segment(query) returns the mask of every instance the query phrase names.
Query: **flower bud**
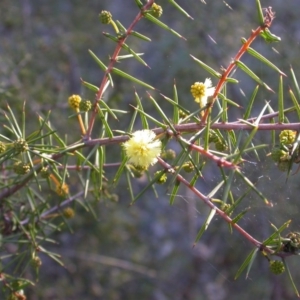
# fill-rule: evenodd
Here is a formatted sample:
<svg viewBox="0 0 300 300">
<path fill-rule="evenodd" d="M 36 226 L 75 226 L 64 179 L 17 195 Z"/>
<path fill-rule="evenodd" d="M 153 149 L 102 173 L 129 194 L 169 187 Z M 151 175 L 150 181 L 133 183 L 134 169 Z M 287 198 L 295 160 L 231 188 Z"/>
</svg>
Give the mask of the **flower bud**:
<svg viewBox="0 0 300 300">
<path fill-rule="evenodd" d="M 282 159 L 280 158 L 286 155 L 285 154 L 286 152 L 282 149 L 279 147 L 277 146 L 273 148 L 271 153 L 271 157 L 273 161 L 278 162 Z"/>
<path fill-rule="evenodd" d="M 66 196 L 69 192 L 69 187 L 65 182 L 64 184 L 60 185 L 62 184 L 58 184 L 56 187 L 56 190 L 55 190 L 58 195 L 61 196 Z"/>
<path fill-rule="evenodd" d="M 176 152 L 172 149 L 168 149 L 166 150 L 162 153 L 161 157 L 166 160 L 173 160 L 176 156 Z"/>
<path fill-rule="evenodd" d="M 285 271 L 285 267 L 282 261 L 274 260 L 272 261 L 270 261 L 270 266 L 269 264 L 270 270 L 273 274 L 274 274 L 278 275 L 283 273 Z"/>
<path fill-rule="evenodd" d="M 24 175 L 28 173 L 30 171 L 31 167 L 28 163 L 23 163 L 22 161 L 18 161 L 14 163 L 13 168 L 14 172 L 19 175 Z"/>
<path fill-rule="evenodd" d="M 215 143 L 219 141 L 219 137 L 214 130 L 210 129 L 209 132 L 209 138 L 208 142 L 210 143 L 214 142 L 212 143 Z"/>
<path fill-rule="evenodd" d="M 21 138 L 17 140 L 14 143 L 14 149 L 18 152 L 24 152 L 28 150 L 28 143 L 23 139 Z"/>
<path fill-rule="evenodd" d="M 104 11 L 103 9 L 99 15 L 100 20 L 102 24 L 109 24 L 112 20 L 112 14 L 108 11 Z"/>
<path fill-rule="evenodd" d="M 6 149 L 6 145 L 2 142 L 0 142 L 0 153 L 6 152 L 5 151 Z"/>
<path fill-rule="evenodd" d="M 194 166 L 190 161 L 185 163 L 184 163 L 182 168 L 183 168 L 184 171 L 188 173 L 192 173 L 190 172 L 194 171 Z"/>
<path fill-rule="evenodd" d="M 37 256 L 34 256 L 31 261 L 31 265 L 35 268 L 39 268 L 42 264 L 42 263 L 41 259 Z"/>
<path fill-rule="evenodd" d="M 161 16 L 163 12 L 163 11 L 162 7 L 158 5 L 155 3 L 154 2 L 151 8 L 150 13 L 150 14 L 154 16 L 156 18 L 162 17 Z"/>
<path fill-rule="evenodd" d="M 296 136 L 296 131 L 290 130 L 283 130 L 279 135 L 280 143 L 281 143 L 285 145 L 292 144 L 295 142 Z"/>
<path fill-rule="evenodd" d="M 157 177 L 156 183 L 159 184 L 163 184 L 167 181 L 167 177 L 166 173 L 163 173 L 158 179 Z M 158 176 L 156 175 L 162 171 L 157 171 L 154 175 L 154 176 Z"/>
<path fill-rule="evenodd" d="M 179 118 L 183 119 L 187 117 L 188 116 L 183 110 L 179 109 L 178 114 L 179 112 Z"/>
<path fill-rule="evenodd" d="M 228 148 L 226 142 L 220 139 L 215 143 L 216 150 L 222 152 L 227 150 Z"/>
<path fill-rule="evenodd" d="M 40 172 L 42 178 L 47 178 L 51 175 L 50 174 L 48 166 L 44 167 L 43 167 Z"/>
<path fill-rule="evenodd" d="M 118 202 L 119 200 L 119 196 L 116 194 L 114 193 L 109 196 L 109 200 L 111 200 L 113 202 Z"/>
<path fill-rule="evenodd" d="M 79 107 L 80 110 L 86 112 L 90 110 L 92 106 L 92 105 L 91 101 L 87 100 L 84 100 L 80 102 Z"/>
<path fill-rule="evenodd" d="M 65 208 L 63 211 L 63 215 L 66 219 L 70 219 L 74 217 L 75 216 L 75 212 L 72 208 L 68 207 L 69 208 Z"/>
</svg>

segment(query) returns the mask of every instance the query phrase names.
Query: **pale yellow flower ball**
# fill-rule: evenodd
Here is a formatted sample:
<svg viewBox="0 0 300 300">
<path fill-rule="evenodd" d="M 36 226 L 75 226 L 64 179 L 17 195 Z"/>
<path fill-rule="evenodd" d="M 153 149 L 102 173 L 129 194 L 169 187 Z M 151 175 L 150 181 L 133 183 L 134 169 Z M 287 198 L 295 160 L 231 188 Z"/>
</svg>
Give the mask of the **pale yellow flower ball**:
<svg viewBox="0 0 300 300">
<path fill-rule="evenodd" d="M 155 140 L 156 135 L 153 131 L 149 130 L 140 130 L 133 133 L 131 138 L 123 144 L 124 150 L 125 148 L 126 156 L 129 158 L 128 162 L 139 168 L 146 169 L 151 165 L 155 164 L 157 162 L 157 158 L 161 152 L 161 140 Z"/>
<path fill-rule="evenodd" d="M 212 82 L 210 78 L 206 78 L 206 79 L 203 84 L 203 82 L 195 82 L 191 87 L 191 91 L 192 95 L 195 99 L 195 102 L 199 103 L 201 108 L 207 105 L 207 98 L 213 95 L 215 91 L 215 87 L 212 87 Z"/>
<path fill-rule="evenodd" d="M 81 97 L 78 95 L 73 95 L 69 97 L 68 100 L 69 105 L 71 108 L 76 110 L 77 108 L 78 110 L 81 101 Z"/>
</svg>

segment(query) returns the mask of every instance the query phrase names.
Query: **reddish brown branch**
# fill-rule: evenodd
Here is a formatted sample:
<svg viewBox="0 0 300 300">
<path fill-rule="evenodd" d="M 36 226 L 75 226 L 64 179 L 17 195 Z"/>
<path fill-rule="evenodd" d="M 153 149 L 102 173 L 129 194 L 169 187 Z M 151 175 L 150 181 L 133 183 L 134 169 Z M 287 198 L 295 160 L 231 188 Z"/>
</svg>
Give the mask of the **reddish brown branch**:
<svg viewBox="0 0 300 300">
<path fill-rule="evenodd" d="M 206 150 L 202 147 L 189 142 L 182 138 L 181 139 L 182 141 L 188 145 L 190 149 L 196 151 L 200 153 L 204 156 L 215 162 L 219 167 L 225 167 L 233 169 L 238 169 L 238 166 L 228 161 L 221 157 L 219 157 L 213 154 Z"/>
<path fill-rule="evenodd" d="M 120 136 L 116 136 L 112 138 L 103 138 L 90 140 L 80 144 L 76 145 L 71 145 L 66 148 L 63 152 L 54 154 L 50 156 L 50 160 L 57 160 L 62 157 L 67 153 L 72 153 L 75 151 L 85 147 L 91 147 L 96 145 L 103 146 L 107 146 L 124 143 L 130 138 L 126 135 L 122 135 Z M 278 124 L 260 124 L 256 125 L 258 131 L 265 130 L 269 131 L 272 130 L 283 130 L 288 129 L 293 130 L 300 131 L 300 123 L 294 123 L 282 124 L 276 123 Z M 215 123 L 210 126 L 211 129 L 230 130 L 253 130 L 253 126 L 244 123 L 234 122 L 229 123 Z M 0 193 L 0 200 L 8 197 L 15 193 L 26 185 L 33 177 L 33 173 L 31 173 L 20 182 L 11 187 L 3 188 Z M 193 123 L 186 124 L 174 125 L 177 134 L 186 132 L 187 133 L 191 133 L 199 130 L 207 126 L 203 124 Z M 230 163 L 208 152 L 202 153 L 218 163 L 225 164 L 224 166 L 234 167 L 234 165 L 231 166 Z M 173 133 L 170 129 L 157 128 L 152 130 L 158 135 L 168 132 L 168 135 L 173 135 Z M 201 147 L 194 145 L 195 149 L 194 150 L 201 152 Z M 35 170 L 38 174 L 42 166 L 36 166 Z"/>
<path fill-rule="evenodd" d="M 117 56 L 118 56 L 121 50 L 123 45 L 128 37 L 131 33 L 133 29 L 136 25 L 144 16 L 144 11 L 145 11 L 151 7 L 154 2 L 154 0 L 149 0 L 143 7 L 139 12 L 131 24 L 128 28 L 126 32 L 119 40 L 117 44 L 113 54 L 111 57 L 109 64 L 107 68 L 100 84 L 98 92 L 96 94 L 92 112 L 88 128 L 86 135 L 86 141 L 90 138 L 92 130 L 94 126 L 95 121 L 98 109 L 98 104 L 102 97 L 104 92 L 104 89 L 108 81 L 108 74 L 110 74 L 117 60 Z"/>
<path fill-rule="evenodd" d="M 193 186 L 183 177 L 179 174 L 176 177 L 177 180 L 182 183 L 196 195 L 198 199 L 201 199 L 207 206 L 216 211 L 216 213 L 222 217 L 227 223 L 231 224 L 233 228 L 234 228 L 239 232 L 251 243 L 256 247 L 261 249 L 270 254 L 274 254 L 274 251 L 264 245 L 253 237 L 248 233 L 241 227 L 236 223 L 234 223 L 232 219 L 223 211 L 216 206 L 214 204 L 209 197 L 206 196 Z M 158 157 L 158 161 L 168 173 L 175 173 L 175 170 L 167 163 L 162 159 Z"/>
<path fill-rule="evenodd" d="M 209 105 L 209 106 L 205 111 L 202 118 L 201 123 L 204 124 L 206 123 L 208 116 L 209 113 L 217 97 L 230 74 L 234 69 L 236 65 L 235 64 L 236 61 L 239 61 L 242 56 L 247 50 L 250 46 L 251 44 L 260 34 L 266 27 L 270 27 L 275 15 L 271 10 L 267 10 L 265 15 L 264 24 L 260 26 L 255 30 L 253 31 L 248 39 L 242 46 L 232 61 L 228 66 L 226 70 L 223 73 L 215 89 L 215 91 L 212 97 L 212 101 Z"/>
</svg>

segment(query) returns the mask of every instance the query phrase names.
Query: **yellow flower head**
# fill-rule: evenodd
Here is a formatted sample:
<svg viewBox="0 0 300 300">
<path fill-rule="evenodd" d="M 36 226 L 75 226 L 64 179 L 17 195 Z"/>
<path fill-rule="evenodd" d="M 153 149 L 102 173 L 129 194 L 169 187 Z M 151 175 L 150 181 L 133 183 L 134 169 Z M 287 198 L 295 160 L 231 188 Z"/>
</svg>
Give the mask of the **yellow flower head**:
<svg viewBox="0 0 300 300">
<path fill-rule="evenodd" d="M 157 156 L 159 156 L 161 152 L 161 140 L 155 140 L 156 135 L 153 131 L 149 130 L 140 130 L 135 132 L 134 132 L 132 136 L 128 141 L 123 144 L 124 150 L 125 148 L 126 155 L 129 159 L 128 162 L 131 163 L 137 167 L 144 169 L 147 169 L 151 165 L 155 164 L 157 161 Z"/>
<path fill-rule="evenodd" d="M 56 193 L 60 196 L 66 196 L 69 192 L 69 187 L 65 182 L 64 184 L 60 184 L 56 185 L 56 191 L 55 189 Z"/>
<path fill-rule="evenodd" d="M 81 97 L 78 95 L 73 95 L 68 98 L 68 102 L 70 107 L 76 110 L 79 109 L 80 104 L 81 100 Z"/>
<path fill-rule="evenodd" d="M 292 130 L 284 130 L 279 134 L 279 138 L 281 143 L 286 145 L 291 144 L 293 144 L 294 143 L 296 138 L 297 132 Z"/>
<path fill-rule="evenodd" d="M 191 87 L 191 91 L 192 95 L 195 99 L 195 102 L 199 103 L 201 108 L 207 105 L 207 98 L 213 95 L 215 91 L 215 87 L 212 87 L 212 82 L 210 78 L 206 78 L 205 82 L 195 82 Z"/>
<path fill-rule="evenodd" d="M 72 208 L 68 207 L 64 209 L 62 213 L 63 215 L 66 219 L 70 219 L 74 217 L 75 216 L 75 212 Z"/>
</svg>

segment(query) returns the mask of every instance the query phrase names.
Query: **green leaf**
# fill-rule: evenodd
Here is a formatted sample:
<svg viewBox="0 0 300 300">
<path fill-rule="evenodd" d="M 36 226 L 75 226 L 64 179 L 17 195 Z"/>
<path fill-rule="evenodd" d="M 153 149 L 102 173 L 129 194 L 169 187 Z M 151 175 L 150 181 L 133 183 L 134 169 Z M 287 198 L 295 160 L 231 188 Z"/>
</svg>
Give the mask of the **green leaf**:
<svg viewBox="0 0 300 300">
<path fill-rule="evenodd" d="M 163 119 L 169 126 L 171 130 L 172 130 L 175 135 L 177 132 L 173 125 L 169 120 L 167 116 L 166 116 L 164 112 L 152 96 L 148 93 L 148 95 L 150 99 L 154 105 L 156 109 Z"/>
<path fill-rule="evenodd" d="M 257 85 L 252 94 L 248 102 L 248 104 L 246 110 L 244 114 L 243 119 L 248 119 L 252 111 L 254 101 L 256 97 L 259 87 L 259 85 Z"/>
<path fill-rule="evenodd" d="M 106 152 L 105 154 L 106 147 L 102 146 L 97 148 L 99 149 L 98 150 L 95 157 L 95 163 L 97 163 L 98 167 L 98 172 L 99 172 L 97 177 L 98 181 L 98 185 L 95 187 L 99 190 L 102 190 L 102 187 L 104 175 L 104 166 L 106 159 Z"/>
<path fill-rule="evenodd" d="M 154 179 L 155 179 L 155 183 L 157 182 L 157 181 L 162 175 L 163 173 L 164 175 L 165 171 L 164 169 L 162 170 L 157 174 L 156 175 Z M 153 191 L 156 198 L 160 197 L 159 196 L 156 189 L 155 184 L 153 184 L 152 183 L 151 187 Z M 145 173 L 147 177 L 147 180 L 148 182 L 152 180 L 151 177 L 150 172 L 149 174 L 149 170 L 146 170 Z"/>
<path fill-rule="evenodd" d="M 154 122 L 158 127 L 165 129 L 167 129 L 167 125 L 159 121 L 150 115 L 146 113 L 138 108 L 134 107 L 134 109 L 140 113 L 140 115 L 142 115 L 146 117 L 150 120 Z"/>
<path fill-rule="evenodd" d="M 175 182 L 173 188 L 171 192 L 170 200 L 169 201 L 170 205 L 173 205 L 175 200 L 175 198 L 178 192 L 180 186 L 180 182 L 179 180 L 175 180 Z"/>
<path fill-rule="evenodd" d="M 131 132 L 130 133 L 133 131 L 134 123 L 135 123 L 138 111 L 139 110 L 135 109 L 134 110 L 132 114 L 132 116 L 128 127 L 127 132 Z M 123 134 L 122 131 L 121 134 Z"/>
<path fill-rule="evenodd" d="M 149 125 L 145 114 L 143 113 L 140 114 L 142 124 L 142 128 L 145 129 L 149 129 Z M 144 111 L 141 100 L 140 99 L 140 98 L 136 91 L 135 94 L 135 98 L 137 102 L 138 106 L 140 112 L 144 112 Z"/>
<path fill-rule="evenodd" d="M 208 72 L 213 76 L 219 79 L 223 76 L 218 72 L 213 69 L 203 62 L 198 59 L 192 55 L 190 55 L 192 58 L 194 60 L 204 69 Z"/>
<path fill-rule="evenodd" d="M 224 98 L 222 102 L 222 111 L 221 120 L 223 123 L 227 123 L 228 121 L 228 102 L 224 100 L 227 99 L 227 85 L 225 84 L 224 83 L 222 91 L 224 96 Z"/>
<path fill-rule="evenodd" d="M 251 189 L 265 202 L 265 204 L 271 207 L 273 206 L 273 204 L 269 202 L 267 198 L 264 196 L 262 192 L 258 190 L 255 186 L 241 171 L 237 170 L 236 171 L 237 173 Z"/>
<path fill-rule="evenodd" d="M 66 148 L 66 144 L 65 143 L 56 132 L 53 132 L 53 135 L 49 136 L 50 140 L 51 138 L 50 145 L 53 145 L 54 143 L 52 138 L 53 136 L 62 148 Z M 50 130 L 52 130 L 51 125 L 50 127 L 49 123 L 45 123 L 45 126 Z M 69 149 L 66 149 L 66 153 L 68 150 Z"/>
<path fill-rule="evenodd" d="M 60 259 L 61 257 L 62 256 L 53 252 L 51 252 L 47 250 L 40 245 L 39 246 L 39 251 L 46 254 L 59 264 L 59 265 L 64 266 L 63 262 Z"/>
<path fill-rule="evenodd" d="M 173 89 L 173 94 L 174 102 L 178 105 L 174 105 L 173 108 L 173 122 L 174 124 L 178 124 L 179 120 L 179 116 L 178 103 L 178 95 L 176 85 L 174 82 Z"/>
<path fill-rule="evenodd" d="M 282 75 L 286 77 L 287 75 L 284 73 L 275 65 L 270 61 L 255 50 L 253 48 L 249 47 L 248 46 L 247 51 L 248 53 L 270 67 L 278 72 Z M 244 38 L 242 38 L 242 43 L 246 43 L 247 40 Z"/>
<path fill-rule="evenodd" d="M 212 209 L 207 217 L 205 221 L 198 232 L 193 245 L 194 247 L 198 241 L 199 241 L 203 234 L 205 232 L 209 225 L 216 212 L 216 210 L 214 209 Z"/>
<path fill-rule="evenodd" d="M 166 171 L 164 170 L 160 171 L 162 172 L 157 173 L 157 175 L 150 181 L 149 182 L 143 190 L 136 196 L 134 198 L 131 202 L 130 205 L 133 205 L 145 192 L 149 190 L 149 188 L 157 182 L 158 178 L 162 177 L 160 176 Z"/>
<path fill-rule="evenodd" d="M 266 105 L 265 105 L 256 119 L 254 123 L 256 127 L 257 126 L 258 126 L 260 122 L 262 117 L 264 114 L 265 110 L 269 107 L 269 103 L 267 101 Z"/>
<path fill-rule="evenodd" d="M 5 114 L 5 116 L 7 120 L 10 124 L 12 132 L 14 132 L 15 137 L 20 138 L 24 138 L 25 140 L 25 136 L 22 135 L 22 131 L 14 115 L 14 114 L 9 105 L 7 105 L 7 108 L 10 114 L 10 118 L 9 116 Z"/>
<path fill-rule="evenodd" d="M 131 33 L 131 35 L 143 40 L 149 42 L 151 42 L 151 39 L 146 36 L 139 33 L 135 31 L 131 31 L 130 35 Z"/>
<path fill-rule="evenodd" d="M 79 151 L 74 151 L 74 152 L 78 158 L 78 159 L 80 162 L 80 167 L 87 165 L 97 173 L 99 172 L 99 171 L 95 165 L 89 159 L 92 157 L 99 147 L 98 145 L 95 145 L 89 152 L 87 156 L 86 157 Z"/>
<path fill-rule="evenodd" d="M 178 167 L 176 169 L 175 167 L 175 172 L 171 181 L 170 184 L 171 185 L 173 184 L 181 170 L 183 166 L 183 165 L 188 159 L 189 158 L 195 168 L 195 172 L 196 171 L 198 176 L 201 176 L 200 171 L 198 171 L 198 169 L 191 157 L 190 154 L 189 148 L 184 145 L 180 139 L 178 139 L 178 143 L 179 142 L 182 149 L 182 151 L 178 154 L 173 162 L 173 165 Z"/>
<path fill-rule="evenodd" d="M 134 194 L 132 184 L 131 182 L 132 178 L 130 175 L 130 171 L 126 168 L 126 176 L 128 188 L 131 200 L 131 203 L 133 203 L 134 199 Z"/>
<path fill-rule="evenodd" d="M 120 178 L 123 173 L 123 171 L 125 167 L 127 162 L 127 158 L 124 156 L 120 166 L 119 167 L 115 175 L 114 176 L 113 183 L 115 187 L 117 185 Z"/>
<path fill-rule="evenodd" d="M 103 62 L 92 52 L 94 51 L 88 50 L 90 54 L 95 61 L 100 67 L 102 70 L 106 72 L 107 68 Z M 111 86 L 113 86 L 113 82 L 110 74 L 108 73 L 107 75 L 109 80 L 111 84 Z"/>
<path fill-rule="evenodd" d="M 122 33 L 126 33 L 127 31 L 127 29 L 122 25 L 120 21 L 116 20 L 115 22 L 117 26 Z"/>
<path fill-rule="evenodd" d="M 146 19 L 147 19 L 164 29 L 183 39 L 186 40 L 184 37 L 175 31 L 167 25 L 162 22 L 150 14 L 146 12 L 144 15 Z"/>
<path fill-rule="evenodd" d="M 292 78 L 295 86 L 298 99 L 300 99 L 300 90 L 297 79 L 294 72 L 292 68 L 290 69 L 292 76 Z"/>
<path fill-rule="evenodd" d="M 262 85 L 268 90 L 274 92 L 269 86 L 265 83 L 252 71 L 243 63 L 240 61 L 235 61 L 235 64 L 242 70 L 247 74 L 253 79 L 261 85 Z"/>
<path fill-rule="evenodd" d="M 262 244 L 266 246 L 272 244 L 275 238 L 276 239 L 278 237 L 278 233 L 279 234 L 283 231 L 288 228 L 291 222 L 291 220 L 289 220 L 286 222 L 278 229 L 273 233 L 265 240 L 264 240 Z"/>
<path fill-rule="evenodd" d="M 94 51 L 89 50 L 88 51 L 97 64 L 98 64 L 103 71 L 106 71 L 107 69 L 106 65 L 92 52 Z"/>
<path fill-rule="evenodd" d="M 242 194 L 233 204 L 232 203 L 228 209 L 226 209 L 226 212 L 229 216 L 241 202 L 248 194 L 251 190 L 250 186 L 245 192 L 244 194 L 243 192 L 243 196 Z"/>
<path fill-rule="evenodd" d="M 241 108 L 241 106 L 232 100 L 228 99 L 223 93 L 219 93 L 218 96 L 220 98 L 224 101 L 225 101 L 230 104 L 236 107 Z M 224 110 L 225 112 L 225 109 Z"/>
<path fill-rule="evenodd" d="M 25 109 L 25 101 L 23 104 L 22 113 L 22 117 L 21 121 L 22 127 L 21 126 L 22 130 L 22 136 L 24 137 L 26 136 L 25 131 L 26 118 Z"/>
<path fill-rule="evenodd" d="M 222 201 L 225 203 L 229 202 L 228 201 L 228 196 L 230 195 L 230 191 L 231 191 L 234 178 L 235 172 L 234 170 L 231 170 L 229 176 L 226 178 L 225 174 L 223 174 L 224 171 L 222 170 L 223 180 L 225 183 L 224 189 L 222 197 Z"/>
<path fill-rule="evenodd" d="M 181 123 L 183 123 L 187 120 L 191 118 L 193 118 L 194 123 L 195 122 L 199 122 L 199 119 L 194 116 L 199 114 L 199 110 L 197 110 L 197 112 L 190 113 L 187 109 L 178 103 L 177 103 L 173 100 L 162 94 L 160 94 L 162 97 L 174 106 L 176 106 L 186 114 L 189 115 L 183 120 L 181 120 Z"/>
<path fill-rule="evenodd" d="M 128 74 L 116 68 L 112 68 L 113 73 L 114 73 L 120 76 L 130 80 L 141 85 L 153 90 L 155 90 L 155 88 L 148 84 Z"/>
<path fill-rule="evenodd" d="M 299 120 L 300 118 L 300 108 L 299 103 L 294 94 L 292 90 L 290 88 L 289 93 L 293 102 L 295 108 L 297 112 L 298 118 Z"/>
<path fill-rule="evenodd" d="M 112 138 L 113 137 L 113 133 L 107 121 L 107 119 L 105 115 L 103 113 L 99 105 L 98 106 L 98 113 L 100 117 L 102 123 L 103 123 L 105 130 L 106 133 L 109 138 Z"/>
<path fill-rule="evenodd" d="M 229 83 L 231 83 L 238 84 L 239 82 L 240 81 L 234 78 L 227 77 L 225 81 Z"/>
<path fill-rule="evenodd" d="M 281 38 L 271 33 L 269 29 L 267 28 L 265 28 L 260 34 L 264 39 L 267 43 L 277 42 L 281 41 Z"/>
<path fill-rule="evenodd" d="M 208 227 L 216 213 L 216 209 L 214 208 L 215 209 L 211 209 L 211 210 L 204 224 L 205 224 L 205 229 L 206 231 Z"/>
<path fill-rule="evenodd" d="M 284 123 L 284 107 L 283 90 L 283 82 L 282 77 L 281 75 L 279 81 L 278 98 L 278 115 L 279 113 L 278 119 L 279 123 Z"/>
<path fill-rule="evenodd" d="M 138 54 L 130 48 L 127 44 L 123 43 L 122 42 L 121 46 L 124 50 L 128 51 L 132 56 L 138 60 L 136 61 L 138 61 L 147 67 L 149 67 L 145 61 L 141 58 L 139 54 Z M 114 42 L 119 43 L 119 39 L 112 35 L 108 33 L 104 32 L 103 31 L 103 35 L 109 38 L 114 41 Z"/>
<path fill-rule="evenodd" d="M 81 83 L 86 87 L 94 92 L 98 92 L 99 88 L 96 86 L 85 81 L 81 80 Z"/>
<path fill-rule="evenodd" d="M 137 32 L 132 30 L 130 33 L 130 35 L 134 36 L 145 41 L 150 42 L 151 42 L 151 39 Z M 116 20 L 116 23 L 120 30 L 121 31 L 125 33 L 127 32 L 127 29 L 119 22 L 121 21 Z"/>
<path fill-rule="evenodd" d="M 103 101 L 99 102 L 99 107 L 100 105 L 104 106 L 105 110 L 104 108 L 103 111 L 107 111 L 115 120 L 118 120 L 117 116 L 114 114 L 113 110 L 111 110 L 111 108 L 107 105 L 108 104 L 104 102 L 106 101 Z"/>
<path fill-rule="evenodd" d="M 240 148 L 239 150 L 239 154 L 236 157 L 233 162 L 234 164 L 239 162 L 240 158 L 244 152 L 247 146 L 248 148 L 249 143 L 252 143 L 253 138 L 256 133 L 258 129 L 258 127 L 257 127 L 266 109 L 269 105 L 268 103 L 267 103 L 262 110 L 257 118 L 253 124 L 246 121 L 242 119 L 239 121 L 242 123 L 249 123 L 249 125 L 254 127 L 250 134 L 244 143 Z"/>
<path fill-rule="evenodd" d="M 291 283 L 295 293 L 298 296 L 296 297 L 300 297 L 300 295 L 296 286 L 293 279 L 289 268 L 285 260 L 286 259 L 282 259 L 283 262 L 286 270 L 288 274 L 289 279 Z"/>
<path fill-rule="evenodd" d="M 256 6 L 259 22 L 260 26 L 264 26 L 264 19 L 263 12 L 261 7 L 260 0 L 256 0 Z"/>
<path fill-rule="evenodd" d="M 249 208 L 247 208 L 244 210 L 235 217 L 232 219 L 232 224 L 236 224 L 239 220 L 243 218 L 243 217 L 249 210 Z M 227 211 L 226 212 L 227 214 Z"/>
<path fill-rule="evenodd" d="M 209 115 L 208 118 L 207 122 L 207 126 L 205 127 L 204 134 L 204 147 L 205 151 L 208 151 L 209 147 L 209 136 L 210 132 L 211 120 L 211 115 Z M 194 138 L 193 139 L 194 141 Z M 198 155 L 199 157 L 199 154 Z"/>
<path fill-rule="evenodd" d="M 135 0 L 136 3 L 139 9 L 141 9 L 143 7 L 143 3 L 139 0 Z"/>
<path fill-rule="evenodd" d="M 169 0 L 169 1 L 173 6 L 187 17 L 193 20 L 193 18 L 180 6 L 173 0 Z"/>
<path fill-rule="evenodd" d="M 255 259 L 259 250 L 260 249 L 256 248 L 252 250 L 245 260 L 241 266 L 238 270 L 234 278 L 236 280 L 240 275 L 246 267 L 248 267 L 247 270 L 246 278 L 248 277 L 250 270 Z"/>
<path fill-rule="evenodd" d="M 199 175 L 197 174 L 195 174 L 190 182 L 190 186 L 195 186 L 196 183 L 199 177 Z"/>
<path fill-rule="evenodd" d="M 207 194 L 208 199 L 209 198 L 213 198 L 215 195 L 221 188 L 224 185 L 225 181 L 223 180 L 221 181 L 211 190 L 209 194 Z M 212 199 L 212 201 L 214 202 L 213 200 L 217 200 L 216 199 Z"/>
<path fill-rule="evenodd" d="M 130 54 L 126 54 L 128 55 L 118 55 L 116 58 L 117 61 L 119 62 L 126 59 L 130 58 L 134 58 L 134 55 Z M 138 56 L 143 55 L 145 54 L 143 53 L 136 53 Z"/>
</svg>

